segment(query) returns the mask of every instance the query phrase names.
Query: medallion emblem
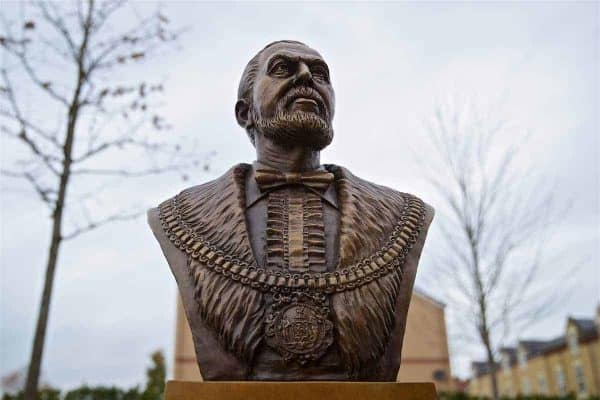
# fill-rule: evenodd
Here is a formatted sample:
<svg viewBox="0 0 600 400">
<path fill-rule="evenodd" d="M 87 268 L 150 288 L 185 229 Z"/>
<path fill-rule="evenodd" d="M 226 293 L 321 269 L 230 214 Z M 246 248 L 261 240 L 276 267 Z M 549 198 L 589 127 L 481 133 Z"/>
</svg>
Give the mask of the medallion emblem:
<svg viewBox="0 0 600 400">
<path fill-rule="evenodd" d="M 316 293 L 297 292 L 290 294 L 276 293 L 273 297 L 274 302 L 265 322 L 266 326 L 265 340 L 268 345 L 278 351 L 286 361 L 294 360 L 302 364 L 318 359 L 324 355 L 326 351 L 333 342 L 333 324 L 329 319 L 329 309 L 328 298 L 324 294 Z"/>
</svg>

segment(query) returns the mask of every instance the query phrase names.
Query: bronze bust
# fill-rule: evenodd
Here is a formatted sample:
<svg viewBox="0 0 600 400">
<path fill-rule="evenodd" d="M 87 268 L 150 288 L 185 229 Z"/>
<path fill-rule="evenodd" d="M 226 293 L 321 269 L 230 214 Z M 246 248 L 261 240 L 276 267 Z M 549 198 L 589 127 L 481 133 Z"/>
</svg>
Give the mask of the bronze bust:
<svg viewBox="0 0 600 400">
<path fill-rule="evenodd" d="M 319 53 L 302 43 L 294 41 L 278 41 L 268 45 L 249 61 L 241 78 L 235 112 L 238 123 L 246 130 L 257 152 L 257 160 L 251 165 L 241 163 L 213 181 L 187 189 L 148 212 L 149 222 L 176 279 L 193 335 L 199 368 L 205 380 L 338 380 L 395 381 L 399 367 L 406 317 L 419 258 L 434 210 L 416 197 L 362 180 L 343 167 L 320 164 L 320 151 L 333 140 L 334 93 L 327 64 Z"/>
</svg>

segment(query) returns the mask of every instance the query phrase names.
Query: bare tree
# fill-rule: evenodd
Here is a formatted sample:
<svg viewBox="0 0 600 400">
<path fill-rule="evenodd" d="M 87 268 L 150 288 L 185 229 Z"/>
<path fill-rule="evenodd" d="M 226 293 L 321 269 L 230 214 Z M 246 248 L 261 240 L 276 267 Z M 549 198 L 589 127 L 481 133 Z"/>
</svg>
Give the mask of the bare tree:
<svg viewBox="0 0 600 400">
<path fill-rule="evenodd" d="M 428 172 L 428 179 L 439 197 L 437 205 L 439 213 L 437 224 L 442 239 L 437 245 L 435 278 L 428 282 L 444 293 L 458 330 L 463 339 L 483 345 L 490 374 L 493 396 L 497 399 L 499 395 L 497 379 L 497 351 L 508 336 L 539 319 L 552 308 L 558 296 L 549 296 L 548 283 L 540 283 L 540 267 L 549 262 L 557 254 L 549 248 L 550 228 L 558 215 L 557 205 L 553 200 L 553 189 L 546 183 L 538 179 L 521 156 L 520 145 L 525 139 L 525 135 L 520 135 L 492 111 L 483 114 L 472 105 L 451 103 L 436 107 L 433 117 L 426 124 L 428 136 L 435 150 L 435 159 L 422 160 Z"/>
<path fill-rule="evenodd" d="M 66 241 L 110 222 L 134 218 L 140 214 L 141 208 L 128 207 L 97 215 L 87 206 L 107 184 L 103 179 L 118 179 L 170 172 L 181 172 L 184 168 L 207 163 L 181 153 L 180 146 L 167 144 L 161 137 L 170 127 L 158 113 L 157 97 L 164 90 L 161 82 L 147 83 L 140 78 L 141 64 L 174 45 L 181 31 L 170 28 L 169 21 L 159 10 L 143 17 L 133 5 L 120 0 L 97 1 L 91 0 L 61 3 L 41 1 L 20 6 L 20 16 L 10 20 L 2 16 L 3 30 L 0 40 L 3 55 L 1 94 L 2 135 L 4 146 L 13 146 L 15 151 L 9 165 L 2 165 L 2 176 L 21 180 L 29 185 L 50 211 L 52 226 L 46 266 L 46 273 L 25 388 L 25 400 L 32 400 L 36 397 L 54 277 L 61 245 Z M 81 214 L 71 223 L 66 219 L 67 211 Z M 87 193 L 81 188 L 91 188 Z"/>
</svg>

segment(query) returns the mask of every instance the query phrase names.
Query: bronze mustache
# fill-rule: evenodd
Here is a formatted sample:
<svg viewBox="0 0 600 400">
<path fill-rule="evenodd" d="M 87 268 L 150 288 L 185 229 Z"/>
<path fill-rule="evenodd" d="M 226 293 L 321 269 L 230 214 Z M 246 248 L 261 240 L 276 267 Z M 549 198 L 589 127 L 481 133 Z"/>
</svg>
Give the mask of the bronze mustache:
<svg viewBox="0 0 600 400">
<path fill-rule="evenodd" d="M 318 91 L 313 88 L 305 86 L 298 86 L 291 89 L 284 95 L 278 103 L 280 111 L 284 110 L 294 101 L 299 98 L 305 98 L 313 100 L 316 102 L 319 110 L 319 114 L 327 120 L 328 120 L 328 110 L 322 97 Z"/>
</svg>

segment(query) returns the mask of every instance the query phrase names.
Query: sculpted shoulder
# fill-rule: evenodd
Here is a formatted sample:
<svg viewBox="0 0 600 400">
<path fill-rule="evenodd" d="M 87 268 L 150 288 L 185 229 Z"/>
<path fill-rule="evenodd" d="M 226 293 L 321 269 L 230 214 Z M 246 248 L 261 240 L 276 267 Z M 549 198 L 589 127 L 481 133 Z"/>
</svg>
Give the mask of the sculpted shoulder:
<svg viewBox="0 0 600 400">
<path fill-rule="evenodd" d="M 162 231 L 162 228 L 160 220 L 160 210 L 158 205 L 147 210 L 147 221 L 155 235 L 158 231 Z M 173 199 L 178 195 L 189 193 L 194 193 L 202 190 L 202 187 L 214 181 L 212 181 L 207 183 L 193 186 L 187 188 L 183 190 L 178 194 L 170 197 L 161 202 L 160 204 L 169 201 Z"/>
<path fill-rule="evenodd" d="M 389 212 L 393 214 L 394 210 L 390 209 L 403 206 L 403 200 L 407 195 L 418 199 L 422 201 L 425 208 L 425 217 L 423 228 L 425 232 L 432 221 L 435 214 L 435 210 L 432 206 L 413 194 L 402 192 L 392 188 L 365 180 L 355 175 L 346 168 L 335 165 L 326 165 L 326 168 L 335 174 L 338 187 L 338 196 L 340 196 L 340 201 L 346 204 L 346 208 L 350 211 L 358 206 L 356 200 L 362 200 L 362 206 L 363 210 L 370 210 L 383 213 Z M 353 203 L 356 206 L 352 207 Z"/>
<path fill-rule="evenodd" d="M 160 211 L 159 209 L 160 205 L 147 209 L 147 221 L 153 232 L 159 241 L 162 241 L 160 236 L 164 236 L 162 227 L 160 219 Z M 188 193 L 192 193 L 201 192 L 203 187 L 209 186 L 216 181 L 223 178 L 223 176 L 211 181 L 201 184 L 192 186 L 184 189 L 178 195 Z M 162 204 L 175 198 L 177 195 L 174 195 L 159 203 Z"/>
<path fill-rule="evenodd" d="M 244 190 L 243 185 L 246 172 L 252 167 L 247 164 L 237 164 L 231 168 L 219 177 L 207 182 L 189 187 L 183 190 L 178 194 L 164 200 L 161 204 L 171 201 L 176 197 L 184 199 L 195 207 L 205 209 L 218 208 L 224 204 L 228 205 L 231 203 L 238 205 L 242 202 Z M 159 214 L 159 206 L 148 210 L 147 214 L 149 223 L 151 227 L 160 227 Z"/>
</svg>

